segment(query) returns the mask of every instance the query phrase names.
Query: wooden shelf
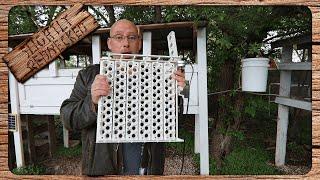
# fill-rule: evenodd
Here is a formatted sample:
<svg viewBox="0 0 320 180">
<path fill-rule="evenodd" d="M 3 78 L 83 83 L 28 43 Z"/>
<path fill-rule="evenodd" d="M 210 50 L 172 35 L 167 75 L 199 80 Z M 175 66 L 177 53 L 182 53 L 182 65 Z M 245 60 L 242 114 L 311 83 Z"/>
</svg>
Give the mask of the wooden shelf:
<svg viewBox="0 0 320 180">
<path fill-rule="evenodd" d="M 312 70 L 311 63 L 312 62 L 305 62 L 295 63 L 292 62 L 288 63 L 279 63 L 278 65 L 278 69 L 281 70 Z"/>
<path fill-rule="evenodd" d="M 304 101 L 300 100 L 293 99 L 282 97 L 276 97 L 275 102 L 276 103 L 287 106 L 292 107 L 293 107 L 306 110 L 311 111 L 312 109 L 311 102 Z"/>
</svg>

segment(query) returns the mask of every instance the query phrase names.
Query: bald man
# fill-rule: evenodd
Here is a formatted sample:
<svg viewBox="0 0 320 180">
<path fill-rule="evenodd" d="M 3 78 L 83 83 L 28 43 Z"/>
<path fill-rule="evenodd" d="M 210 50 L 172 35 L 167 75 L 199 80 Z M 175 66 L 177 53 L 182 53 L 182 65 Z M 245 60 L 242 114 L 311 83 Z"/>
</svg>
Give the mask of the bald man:
<svg viewBox="0 0 320 180">
<path fill-rule="evenodd" d="M 82 137 L 82 174 L 89 175 L 99 175 L 116 174 L 135 175 L 139 174 L 139 170 L 142 166 L 142 162 L 146 163 L 147 174 L 162 175 L 164 167 L 165 151 L 164 143 L 120 143 L 122 144 L 102 143 L 96 144 L 96 133 L 97 105 L 100 97 L 109 95 L 110 89 L 106 76 L 99 75 L 99 65 L 93 65 L 79 71 L 71 96 L 62 103 L 60 111 L 62 122 L 67 129 L 75 131 L 81 131 Z M 135 24 L 128 20 L 123 19 L 114 23 L 110 30 L 110 36 L 107 41 L 109 50 L 114 53 L 131 54 L 138 54 L 141 49 L 141 39 L 138 29 Z M 185 86 L 185 79 L 184 74 L 180 71 L 176 71 L 172 76 L 182 88 Z"/>
</svg>

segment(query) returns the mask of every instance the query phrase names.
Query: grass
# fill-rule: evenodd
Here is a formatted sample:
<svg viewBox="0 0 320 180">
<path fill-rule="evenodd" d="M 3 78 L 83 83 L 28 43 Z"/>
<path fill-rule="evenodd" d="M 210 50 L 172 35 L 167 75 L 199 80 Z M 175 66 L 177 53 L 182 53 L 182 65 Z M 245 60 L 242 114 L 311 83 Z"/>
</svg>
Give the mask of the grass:
<svg viewBox="0 0 320 180">
<path fill-rule="evenodd" d="M 14 168 L 11 172 L 17 175 L 42 175 L 46 173 L 46 169 L 43 166 L 39 165 L 32 165 L 28 166 L 19 168 Z M 62 157 L 76 157 L 81 155 L 81 145 L 78 145 L 74 147 L 68 148 L 63 147 L 63 145 L 62 145 L 60 146 L 59 146 L 55 154 L 55 156 Z"/>
<path fill-rule="evenodd" d="M 82 148 L 81 150 L 81 146 L 80 144 L 74 147 L 66 148 L 63 145 L 59 146 L 55 154 L 55 155 L 59 156 L 68 157 L 74 157 L 81 156 Z"/>
<path fill-rule="evenodd" d="M 291 151 L 297 154 L 303 154 L 304 150 L 302 146 L 299 145 L 295 142 L 288 142 L 287 146 L 287 150 L 290 151 Z"/>
<path fill-rule="evenodd" d="M 14 168 L 12 171 L 13 174 L 20 175 L 40 175 L 45 174 L 45 168 L 41 166 L 37 165 L 31 165 L 33 166 L 29 166 L 18 168 Z"/>
<path fill-rule="evenodd" d="M 223 163 L 224 163 L 220 174 L 244 175 L 258 175 L 275 174 L 279 174 L 279 172 L 273 166 L 268 164 L 268 161 L 270 161 L 270 156 L 266 151 L 261 148 L 243 147 L 239 147 L 233 150 L 225 159 Z"/>
<path fill-rule="evenodd" d="M 276 130 L 276 124 L 269 117 L 265 119 L 256 119 L 248 123 L 253 123 L 254 131 L 253 129 L 249 130 L 249 134 L 245 133 L 245 138 L 242 140 L 236 140 L 233 144 L 233 150 L 230 154 L 226 156 L 222 163 L 224 164 L 218 173 L 215 162 L 211 157 L 209 160 L 209 171 L 210 175 L 224 174 L 225 175 L 265 175 L 282 174 L 272 164 L 274 156 L 271 152 L 268 152 L 265 148 L 262 140 L 267 136 L 270 136 L 270 133 L 274 134 Z M 198 168 L 200 167 L 200 154 L 194 154 L 194 136 L 192 132 L 189 132 L 183 129 L 179 129 L 179 137 L 185 140 L 186 145 L 186 154 L 193 154 L 193 158 Z M 183 150 L 183 143 L 168 143 L 169 148 L 174 149 L 177 153 L 182 154 Z"/>
<path fill-rule="evenodd" d="M 281 174 L 281 172 L 276 169 L 271 163 L 273 160 L 273 155 L 269 152 L 265 150 L 260 140 L 258 143 L 257 139 L 244 139 L 246 140 L 235 142 L 234 144 L 234 148 L 230 154 L 225 157 L 222 163 L 222 167 L 218 173 L 218 169 L 217 171 L 215 160 L 211 158 L 209 159 L 210 165 L 209 167 L 210 175 L 215 175 L 219 174 L 228 175 L 266 175 Z"/>
<path fill-rule="evenodd" d="M 223 166 L 219 174 L 238 175 L 248 175 L 250 174 L 254 175 L 277 174 L 281 173 L 274 167 L 270 164 L 268 162 L 272 161 L 273 156 L 263 149 L 262 144 L 257 140 L 262 137 L 260 133 L 259 138 L 255 138 L 252 140 L 247 139 L 241 142 L 234 143 L 235 149 L 223 160 Z M 200 154 L 194 154 L 194 137 L 192 133 L 182 129 L 179 132 L 179 137 L 185 140 L 186 146 L 185 154 L 193 154 L 193 158 L 198 168 L 200 167 Z M 175 150 L 177 153 L 182 154 L 183 152 L 183 143 L 167 143 L 168 147 Z M 210 175 L 218 175 L 214 159 L 210 158 L 210 163 L 209 167 Z"/>
<path fill-rule="evenodd" d="M 230 175 L 265 175 L 282 174 L 272 164 L 274 156 L 271 152 L 267 151 L 264 146 L 263 140 L 271 136 L 275 136 L 276 123 L 272 121 L 270 117 L 264 116 L 259 117 L 267 117 L 266 119 L 260 118 L 255 119 L 250 121 L 245 119 L 252 126 L 248 126 L 248 130 L 245 134 L 245 138 L 241 141 L 236 141 L 233 145 L 233 149 L 231 153 L 224 158 L 222 167 L 219 174 Z M 209 172 L 213 174 L 217 173 L 216 169 L 212 168 L 213 172 Z M 212 159 L 210 163 L 215 164 Z M 249 129 L 253 127 L 255 129 Z"/>
</svg>

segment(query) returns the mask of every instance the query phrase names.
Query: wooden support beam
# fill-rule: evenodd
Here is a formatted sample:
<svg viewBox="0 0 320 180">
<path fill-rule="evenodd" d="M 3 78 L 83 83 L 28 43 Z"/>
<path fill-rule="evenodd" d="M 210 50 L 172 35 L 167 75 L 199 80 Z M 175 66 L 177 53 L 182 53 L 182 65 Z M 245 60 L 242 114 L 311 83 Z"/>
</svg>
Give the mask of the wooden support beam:
<svg viewBox="0 0 320 180">
<path fill-rule="evenodd" d="M 186 22 L 175 22 L 167 23 L 151 24 L 141 25 L 137 25 L 139 29 L 143 31 L 150 30 L 162 29 L 179 28 L 193 28 L 195 27 L 195 23 L 193 22 L 189 22 L 190 21 Z M 109 33 L 110 29 L 111 28 L 100 28 L 94 32 L 92 33 L 95 34 L 102 34 Z M 207 24 L 207 22 L 205 21 L 199 21 L 197 24 L 198 27 L 205 27 Z"/>
<path fill-rule="evenodd" d="M 58 75 L 58 66 L 57 68 L 58 64 L 57 66 L 57 61 L 55 60 L 49 64 L 49 72 L 51 77 L 57 77 Z"/>
<path fill-rule="evenodd" d="M 296 63 L 291 62 L 287 63 L 279 63 L 278 65 L 278 69 L 281 70 L 312 70 L 311 63 L 312 62 L 304 62 Z"/>
<path fill-rule="evenodd" d="M 305 35 L 303 36 L 299 36 L 292 38 L 281 39 L 271 43 L 271 48 L 273 49 L 278 47 L 289 46 L 295 44 L 304 44 L 311 43 L 311 36 L 309 35 Z"/>
<path fill-rule="evenodd" d="M 17 119 L 16 120 L 16 130 L 17 131 L 13 132 L 14 138 L 14 142 L 16 159 L 17 167 L 19 168 L 25 166 L 24 151 L 23 147 L 22 132 L 21 126 L 20 111 L 19 107 L 20 105 L 19 99 L 18 84 L 14 77 L 10 72 L 9 74 L 9 80 L 10 94 L 11 110 L 12 114 L 16 114 Z"/>
<path fill-rule="evenodd" d="M 69 132 L 65 127 L 63 124 L 63 138 L 64 146 L 65 148 L 69 148 Z"/>
<path fill-rule="evenodd" d="M 291 107 L 293 107 L 306 110 L 311 111 L 312 109 L 311 102 L 304 101 L 300 100 L 292 99 L 284 97 L 276 97 L 275 102 L 276 103 Z"/>
<path fill-rule="evenodd" d="M 101 53 L 101 40 L 99 35 L 95 35 L 93 36 L 92 37 L 92 54 L 93 64 L 98 64 L 100 63 Z"/>
<path fill-rule="evenodd" d="M 194 143 L 198 143 L 200 152 L 200 175 L 209 175 L 209 147 L 208 142 L 209 144 L 208 135 L 208 113 L 207 78 L 207 62 L 206 53 L 207 55 L 206 48 L 206 28 L 200 28 L 197 32 L 197 42 L 198 46 L 197 53 L 198 71 L 198 77 L 201 81 L 200 80 L 198 88 L 199 102 L 199 114 L 195 114 L 195 123 L 198 123 L 199 131 L 194 133 L 199 133 L 198 139 L 194 139 L 200 141 Z"/>
<path fill-rule="evenodd" d="M 279 104 L 278 107 L 277 131 L 276 144 L 275 161 L 275 165 L 277 166 L 281 166 L 285 164 L 286 149 L 287 135 L 289 112 L 289 108 L 290 107 Z M 284 71 L 284 70 L 280 72 L 280 82 L 279 95 L 283 97 L 289 97 L 290 95 L 291 81 L 291 71 Z M 292 62 L 292 46 L 288 45 L 283 47 L 283 56 L 282 58 L 283 62 Z"/>
<path fill-rule="evenodd" d="M 286 149 L 287 135 L 289 112 L 289 108 L 290 107 L 279 104 L 278 106 L 278 110 L 277 129 L 276 146 L 275 161 L 275 165 L 278 166 L 283 166 L 285 163 Z"/>
<path fill-rule="evenodd" d="M 152 45 L 152 32 L 148 31 L 150 32 L 143 32 L 143 54 L 146 55 L 151 55 Z"/>
<path fill-rule="evenodd" d="M 26 115 L 27 132 L 27 142 L 28 146 L 29 160 L 32 163 L 30 164 L 34 164 L 36 161 L 36 156 L 35 145 L 34 134 L 32 120 L 30 117 L 30 115 Z"/>
<path fill-rule="evenodd" d="M 50 115 L 49 115 L 45 118 L 47 118 L 48 137 L 49 147 L 49 153 L 50 157 L 54 157 L 53 156 L 56 150 L 56 142 L 55 131 L 54 116 Z"/>
</svg>

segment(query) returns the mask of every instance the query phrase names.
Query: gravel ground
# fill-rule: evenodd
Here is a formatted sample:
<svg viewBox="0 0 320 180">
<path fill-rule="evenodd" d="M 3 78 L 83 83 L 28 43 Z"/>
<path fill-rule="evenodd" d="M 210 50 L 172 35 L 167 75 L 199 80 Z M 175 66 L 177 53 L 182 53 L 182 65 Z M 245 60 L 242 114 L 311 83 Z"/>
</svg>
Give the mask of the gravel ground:
<svg viewBox="0 0 320 180">
<path fill-rule="evenodd" d="M 287 165 L 283 165 L 285 166 L 277 167 L 277 169 L 278 169 L 286 175 L 303 175 L 308 173 L 311 169 L 311 167 L 303 166 L 299 166 Z"/>
<path fill-rule="evenodd" d="M 79 157 L 57 157 L 41 162 L 41 163 L 45 168 L 46 166 L 46 174 L 61 175 L 81 175 L 81 158 Z M 178 175 L 180 174 L 182 158 L 176 155 L 177 156 L 174 156 L 166 157 L 166 161 L 165 166 L 164 175 Z M 182 175 L 195 175 L 197 174 L 197 170 L 194 164 L 195 164 L 192 158 L 192 156 L 186 156 L 184 162 L 184 166 L 183 170 Z"/>
<path fill-rule="evenodd" d="M 81 175 L 81 158 L 80 156 L 78 157 L 57 157 L 50 159 L 49 159 L 46 161 L 41 162 L 41 163 L 45 168 L 46 166 L 46 173 L 44 174 L 61 175 Z"/>
<path fill-rule="evenodd" d="M 57 157 L 55 158 L 46 160 L 40 163 L 46 168 L 46 174 L 61 175 L 81 175 L 81 157 Z M 165 167 L 164 171 L 164 175 L 180 175 L 182 157 L 175 155 L 169 155 L 166 159 Z M 288 175 L 300 175 L 307 174 L 311 168 L 306 166 L 300 166 L 284 165 L 286 166 L 277 167 L 283 174 Z M 185 158 L 184 167 L 181 175 L 198 175 L 199 171 L 196 166 L 193 160 L 192 155 L 186 155 Z"/>
<path fill-rule="evenodd" d="M 166 158 L 165 164 L 164 175 L 179 175 L 181 170 L 182 163 L 182 157 L 175 155 L 177 156 L 171 156 Z M 195 175 L 199 174 L 196 172 L 198 171 L 196 167 L 195 163 L 191 155 L 186 155 L 184 159 L 184 169 L 183 167 L 182 175 Z"/>
</svg>

